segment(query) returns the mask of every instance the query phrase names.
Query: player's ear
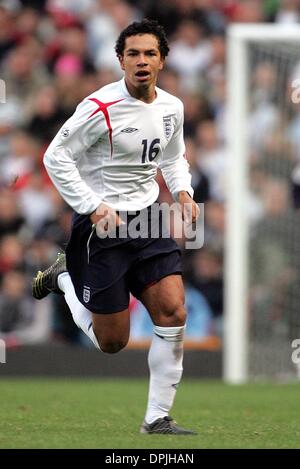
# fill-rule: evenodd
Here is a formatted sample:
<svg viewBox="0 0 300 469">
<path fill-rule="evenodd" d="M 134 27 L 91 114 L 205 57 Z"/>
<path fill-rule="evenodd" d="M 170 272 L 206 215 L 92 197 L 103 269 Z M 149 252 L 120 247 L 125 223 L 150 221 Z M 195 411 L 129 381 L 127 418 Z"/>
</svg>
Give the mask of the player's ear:
<svg viewBox="0 0 300 469">
<path fill-rule="evenodd" d="M 165 60 L 166 59 L 161 57 L 159 66 L 159 70 L 162 70 L 164 66 Z"/>
<path fill-rule="evenodd" d="M 122 55 L 118 55 L 118 59 L 120 64 L 120 66 L 122 70 L 125 70 L 124 63 L 124 56 Z"/>
</svg>

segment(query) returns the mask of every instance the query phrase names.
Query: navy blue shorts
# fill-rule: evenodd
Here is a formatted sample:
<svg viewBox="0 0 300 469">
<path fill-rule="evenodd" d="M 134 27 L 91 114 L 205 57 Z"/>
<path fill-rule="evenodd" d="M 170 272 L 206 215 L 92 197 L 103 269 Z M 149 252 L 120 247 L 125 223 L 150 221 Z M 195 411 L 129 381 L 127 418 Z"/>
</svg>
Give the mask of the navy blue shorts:
<svg viewBox="0 0 300 469">
<path fill-rule="evenodd" d="M 148 238 L 139 237 L 134 239 L 128 236 L 124 238 L 118 237 L 114 239 L 108 237 L 103 239 L 99 238 L 95 230 L 93 232 L 89 216 L 74 214 L 71 236 L 66 250 L 67 266 L 70 275 L 79 301 L 92 312 L 101 314 L 119 312 L 127 308 L 129 304 L 129 296 L 130 292 L 138 299 L 142 291 L 150 285 L 169 275 L 182 273 L 181 260 L 181 252 L 174 239 L 162 237 Z M 128 217 L 128 222 L 135 217 Z"/>
</svg>

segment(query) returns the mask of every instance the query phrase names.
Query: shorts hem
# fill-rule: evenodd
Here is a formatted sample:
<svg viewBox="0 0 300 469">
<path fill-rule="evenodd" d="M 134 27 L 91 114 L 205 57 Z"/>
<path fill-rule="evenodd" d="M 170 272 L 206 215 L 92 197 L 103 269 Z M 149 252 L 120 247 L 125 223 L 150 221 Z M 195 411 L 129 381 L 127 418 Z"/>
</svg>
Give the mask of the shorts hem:
<svg viewBox="0 0 300 469">
<path fill-rule="evenodd" d="M 139 290 L 139 292 L 131 292 L 135 297 L 135 298 L 139 299 L 140 295 L 146 290 L 157 283 L 164 278 L 165 278 L 172 275 L 180 275 L 182 278 L 182 271 L 178 270 L 176 270 L 169 273 L 165 273 L 148 283 Z"/>
<path fill-rule="evenodd" d="M 110 311 L 108 311 L 108 308 L 103 310 L 99 310 L 98 308 L 92 308 L 87 304 L 85 304 L 81 302 L 92 314 L 102 314 L 106 315 L 119 313 L 127 309 L 128 309 L 129 305 L 128 303 L 127 306 L 122 306 L 119 308 L 113 308 L 113 310 L 112 311 L 110 307 Z"/>
</svg>

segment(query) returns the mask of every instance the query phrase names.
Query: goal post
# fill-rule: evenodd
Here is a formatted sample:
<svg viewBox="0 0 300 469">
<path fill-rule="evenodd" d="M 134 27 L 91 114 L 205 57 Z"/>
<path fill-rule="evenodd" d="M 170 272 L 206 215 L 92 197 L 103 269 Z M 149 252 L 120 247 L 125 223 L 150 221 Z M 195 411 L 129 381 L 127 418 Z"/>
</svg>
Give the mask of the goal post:
<svg viewBox="0 0 300 469">
<path fill-rule="evenodd" d="M 236 24 L 229 26 L 227 34 L 227 154 L 228 162 L 226 210 L 225 259 L 224 273 L 225 283 L 225 299 L 223 347 L 223 377 L 226 382 L 239 384 L 249 380 L 249 234 L 250 226 L 247 206 L 248 202 L 250 145 L 248 128 L 249 112 L 249 85 L 252 70 L 249 58 L 249 48 L 254 44 L 271 45 L 273 51 L 280 42 L 286 45 L 300 45 L 300 27 L 296 25 L 258 24 L 244 25 Z"/>
</svg>

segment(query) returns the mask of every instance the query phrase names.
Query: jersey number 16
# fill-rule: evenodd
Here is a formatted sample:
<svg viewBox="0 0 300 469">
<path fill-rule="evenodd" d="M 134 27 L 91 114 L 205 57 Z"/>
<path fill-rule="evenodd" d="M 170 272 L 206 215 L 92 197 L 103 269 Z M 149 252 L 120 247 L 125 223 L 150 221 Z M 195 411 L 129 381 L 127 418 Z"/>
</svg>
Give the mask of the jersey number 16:
<svg viewBox="0 0 300 469">
<path fill-rule="evenodd" d="M 159 148 L 157 145 L 160 143 L 160 139 L 159 138 L 155 138 L 150 144 L 148 154 L 148 159 L 150 162 L 153 161 L 158 154 L 160 149 Z M 147 152 L 148 148 L 148 140 L 146 139 L 145 138 L 142 142 L 143 148 L 142 159 L 142 163 L 145 163 L 146 161 Z"/>
</svg>

